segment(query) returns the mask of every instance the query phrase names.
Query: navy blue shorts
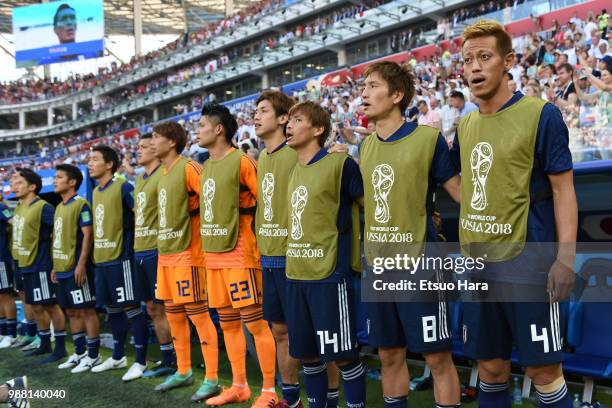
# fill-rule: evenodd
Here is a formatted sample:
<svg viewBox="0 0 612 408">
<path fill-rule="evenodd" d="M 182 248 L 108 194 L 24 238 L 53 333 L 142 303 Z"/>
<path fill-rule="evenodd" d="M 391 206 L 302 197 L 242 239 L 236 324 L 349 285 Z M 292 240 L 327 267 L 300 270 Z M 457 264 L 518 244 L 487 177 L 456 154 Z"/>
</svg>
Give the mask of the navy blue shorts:
<svg viewBox="0 0 612 408">
<path fill-rule="evenodd" d="M 96 303 L 94 279 L 93 271 L 88 270 L 85 283 L 80 287 L 75 283 L 74 275 L 65 279 L 58 279 L 58 283 L 56 285 L 57 299 L 60 307 L 71 309 L 88 309 L 96 307 Z"/>
<path fill-rule="evenodd" d="M 136 257 L 135 264 L 138 285 L 142 294 L 144 301 L 152 300 L 156 303 L 163 304 L 163 300 L 156 299 L 155 295 L 157 280 L 157 270 L 158 256 L 156 254 L 144 257 Z"/>
<path fill-rule="evenodd" d="M 443 300 L 438 302 L 378 302 L 366 303 L 368 322 L 369 343 L 375 347 L 407 347 L 410 352 L 417 353 L 426 353 L 452 349 L 452 342 L 447 303 Z"/>
<path fill-rule="evenodd" d="M 19 292 L 24 291 L 24 287 L 23 278 L 21 271 L 21 270 L 22 269 L 17 266 L 17 262 L 14 262 L 14 284 L 15 290 Z"/>
<path fill-rule="evenodd" d="M 123 306 L 139 305 L 142 298 L 141 292 L 134 272 L 134 263 L 133 259 L 125 259 L 120 263 L 112 265 L 98 266 L 95 267 L 95 284 L 97 303 L 99 305 L 118 307 Z"/>
<path fill-rule="evenodd" d="M 51 281 L 51 273 L 50 270 L 44 271 L 29 273 L 22 273 L 25 296 L 25 304 L 44 305 L 56 304 L 57 302 L 55 290 L 55 286 Z"/>
<path fill-rule="evenodd" d="M 13 290 L 14 285 L 13 278 L 14 280 L 13 273 L 13 261 L 0 261 L 0 294 L 13 293 L 14 289 Z"/>
<path fill-rule="evenodd" d="M 319 356 L 324 361 L 357 360 L 358 355 L 354 313 L 354 299 L 352 282 L 323 283 L 302 282 L 287 280 L 287 295 L 288 303 L 286 313 L 289 341 L 289 354 L 295 359 L 309 359 Z"/>
<path fill-rule="evenodd" d="M 564 310 L 558 303 L 551 304 L 547 302 L 530 303 L 490 302 L 465 302 L 463 308 L 463 340 L 465 353 L 472 358 L 480 360 L 499 358 L 506 360 L 510 360 L 513 344 L 517 347 L 519 362 L 524 366 L 534 366 L 554 364 L 562 362 L 562 348 L 564 328 Z"/>
<path fill-rule="evenodd" d="M 287 297 L 287 278 L 284 268 L 262 268 L 263 280 L 263 312 L 264 320 L 271 322 L 286 323 Z"/>
</svg>

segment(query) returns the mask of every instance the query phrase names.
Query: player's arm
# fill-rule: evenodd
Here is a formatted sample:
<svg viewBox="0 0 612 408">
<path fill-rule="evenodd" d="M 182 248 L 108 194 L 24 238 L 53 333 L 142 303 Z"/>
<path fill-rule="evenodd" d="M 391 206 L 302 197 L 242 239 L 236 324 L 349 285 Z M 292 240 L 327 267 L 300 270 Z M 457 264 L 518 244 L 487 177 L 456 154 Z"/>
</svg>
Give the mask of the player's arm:
<svg viewBox="0 0 612 408">
<path fill-rule="evenodd" d="M 75 269 L 75 282 L 79 287 L 83 285 L 86 279 L 87 263 L 92 252 L 93 244 L 93 237 L 92 216 L 91 211 L 87 205 L 83 205 L 79 219 L 79 223 L 83 237 L 80 256 Z"/>
<path fill-rule="evenodd" d="M 448 193 L 454 201 L 458 203 L 460 200 L 460 179 L 459 172 L 453 164 L 451 160 L 451 156 L 445 139 L 442 134 L 438 134 L 430 171 L 430 176 L 436 184 L 440 184 Z"/>
<path fill-rule="evenodd" d="M 251 158 L 247 156 L 242 156 L 240 164 L 240 184 L 247 187 L 249 191 L 256 200 L 257 197 L 257 171 L 256 164 Z"/>
<path fill-rule="evenodd" d="M 189 201 L 188 206 L 190 212 L 196 211 L 199 207 L 199 199 L 201 192 L 201 180 L 202 166 L 198 163 L 194 161 L 190 161 L 185 167 L 186 185 L 187 192 L 189 197 Z"/>
<path fill-rule="evenodd" d="M 134 188 L 129 182 L 125 182 L 122 186 L 122 196 L 123 206 L 131 212 L 133 213 L 134 207 L 134 203 L 133 194 Z"/>
<path fill-rule="evenodd" d="M 341 185 L 342 194 L 347 195 L 362 208 L 364 207 L 364 189 L 362 176 L 358 165 L 352 158 L 348 157 L 345 161 L 343 167 Z"/>
<path fill-rule="evenodd" d="M 11 223 L 12 217 L 13 215 L 11 211 L 8 207 L 4 207 L 0 212 L 0 221 L 6 222 L 7 223 Z"/>
<path fill-rule="evenodd" d="M 568 298 L 573 288 L 575 280 L 574 263 L 576 250 L 577 220 L 578 214 L 576 197 L 573 182 L 572 159 L 569 147 L 569 133 L 560 111 L 555 106 L 547 104 L 542 111 L 536 143 L 536 152 L 551 185 L 554 208 L 555 224 L 559 246 L 557 258 L 550 270 L 548 276 L 548 291 L 552 302 L 563 300 Z"/>
<path fill-rule="evenodd" d="M 548 178 L 551 184 L 553 197 L 555 222 L 559 246 L 557 258 L 549 274 L 549 291 L 551 294 L 551 301 L 560 301 L 566 299 L 569 295 L 573 288 L 575 279 L 574 264 L 576 253 L 576 244 L 578 217 L 578 212 L 577 203 L 573 180 L 573 171 L 569 170 L 559 174 L 549 174 Z"/>
</svg>

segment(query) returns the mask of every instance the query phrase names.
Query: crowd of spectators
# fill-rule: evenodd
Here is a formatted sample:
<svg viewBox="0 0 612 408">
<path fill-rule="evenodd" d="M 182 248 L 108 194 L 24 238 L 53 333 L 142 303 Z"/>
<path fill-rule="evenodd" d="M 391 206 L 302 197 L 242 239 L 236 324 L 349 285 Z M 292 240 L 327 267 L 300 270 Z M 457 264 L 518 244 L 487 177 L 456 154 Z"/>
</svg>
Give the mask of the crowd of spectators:
<svg viewBox="0 0 612 408">
<path fill-rule="evenodd" d="M 516 57 L 508 76 L 508 87 L 514 91 L 541 98 L 556 105 L 562 113 L 570 131 L 570 143 L 575 161 L 612 158 L 612 53 L 608 47 L 608 42 L 612 36 L 612 20 L 603 9 L 599 14 L 589 13 L 585 21 L 575 16 L 565 26 L 555 25 L 547 30 L 512 39 Z M 416 78 L 416 95 L 405 115 L 408 120 L 437 127 L 450 144 L 454 136 L 459 119 L 477 107 L 463 78 L 463 66 L 458 49 L 452 47 L 445 49 L 439 48 L 436 54 L 424 60 L 416 60 L 413 55 L 405 62 Z M 349 153 L 358 156 L 357 145 L 374 129 L 362 113 L 360 93 L 363 79 L 349 77 L 345 83 L 335 87 L 311 85 L 292 94 L 296 100 L 313 100 L 327 108 L 332 115 L 333 129 L 329 142 L 341 141 L 349 144 Z M 66 160 L 76 163 L 85 163 L 90 142 L 98 138 L 111 141 L 133 163 L 135 155 L 135 138 L 112 136 L 115 132 L 140 125 L 143 118 L 124 118 L 112 129 L 106 128 L 89 129 L 81 133 L 62 138 L 47 139 L 29 148 L 33 151 L 22 151 L 20 155 L 36 152 L 36 163 L 31 164 L 36 168 L 48 168 Z M 257 139 L 252 123 L 253 103 L 246 103 L 234 109 L 240 127 L 234 139 L 237 146 L 256 159 L 261 145 Z M 205 157 L 205 151 L 197 146 L 197 120 L 180 120 L 191 137 L 185 153 L 195 159 Z M 200 111 L 202 104 L 214 101 L 213 94 L 205 94 L 193 98 L 189 104 L 176 104 L 176 114 Z M 9 155 L 15 156 L 17 152 L 11 151 Z"/>
<path fill-rule="evenodd" d="M 128 63 L 120 64 L 112 62 L 108 68 L 100 68 L 97 73 L 76 74 L 62 81 L 58 79 L 34 79 L 0 82 L 0 104 L 13 104 L 51 98 L 101 85 L 119 75 L 137 70 L 147 63 L 161 59 L 178 50 L 207 41 L 215 35 L 236 29 L 240 24 L 259 19 L 278 8 L 284 3 L 280 0 L 265 0 L 243 11 L 183 36 L 159 49 L 140 57 L 133 57 Z M 219 69 L 238 58 L 259 54 L 289 44 L 298 39 L 318 34 L 331 25 L 348 18 L 356 18 L 368 8 L 374 8 L 389 0 L 371 0 L 352 6 L 348 6 L 311 20 L 291 27 L 285 32 L 276 34 L 247 45 L 243 44 L 223 52 L 214 58 L 172 71 L 139 85 L 134 89 L 123 91 L 117 95 L 102 97 L 93 109 L 93 113 L 113 104 L 118 100 L 125 100 L 126 96 L 133 98 L 177 83 L 186 81 L 204 72 L 210 73 Z M 504 7 L 521 3 L 529 0 L 516 0 L 512 2 L 497 0 L 456 11 L 438 24 L 438 38 L 449 38 L 451 34 L 451 20 L 453 28 L 459 22 L 471 17 L 498 10 Z M 410 29 L 404 33 L 392 36 L 391 50 L 414 46 L 414 37 Z"/>
<path fill-rule="evenodd" d="M 167 88 L 177 84 L 186 82 L 205 73 L 208 74 L 221 69 L 228 64 L 233 62 L 239 58 L 244 58 L 256 55 L 263 55 L 267 52 L 282 46 L 290 46 L 294 41 L 320 33 L 328 27 L 347 18 L 354 18 L 366 10 L 366 6 L 362 4 L 343 8 L 327 15 L 319 16 L 310 21 L 296 25 L 284 33 L 278 33 L 266 39 L 262 39 L 251 44 L 243 44 L 239 47 L 233 48 L 211 59 L 194 63 L 180 69 L 172 70 L 138 85 L 118 92 L 97 97 L 93 102 L 91 111 L 94 113 L 115 105 L 119 102 L 139 98 L 158 90 Z M 377 6 L 376 2 L 371 5 Z"/>
<path fill-rule="evenodd" d="M 0 82 L 0 104 L 12 104 L 51 98 L 86 89 L 99 85 L 119 75 L 134 71 L 152 61 L 161 59 L 181 49 L 206 41 L 216 35 L 233 30 L 240 25 L 257 20 L 278 9 L 284 4 L 284 0 L 262 0 L 231 16 L 209 24 L 196 31 L 188 33 L 167 44 L 161 48 L 150 52 L 142 56 L 131 58 L 129 62 L 121 64 L 114 62 L 107 68 L 100 68 L 97 73 L 83 74 L 75 74 L 71 77 L 61 81 L 57 79 L 35 79 Z"/>
</svg>

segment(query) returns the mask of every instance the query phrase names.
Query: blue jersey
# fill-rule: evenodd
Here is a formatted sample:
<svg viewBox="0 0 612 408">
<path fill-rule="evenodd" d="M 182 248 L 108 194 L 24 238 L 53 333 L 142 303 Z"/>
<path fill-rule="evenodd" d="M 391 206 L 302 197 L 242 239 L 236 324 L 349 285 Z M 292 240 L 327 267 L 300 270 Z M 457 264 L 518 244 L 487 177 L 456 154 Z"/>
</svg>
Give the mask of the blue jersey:
<svg viewBox="0 0 612 408">
<path fill-rule="evenodd" d="M 121 256 L 115 260 L 108 262 L 98 264 L 95 266 L 105 266 L 119 264 L 128 259 L 133 259 L 134 251 L 134 224 L 133 205 L 134 207 L 133 192 L 134 188 L 130 183 L 126 182 L 122 184 L 121 194 L 123 217 L 123 247 Z M 113 177 L 104 187 L 100 186 L 100 191 L 103 191 L 111 185 L 115 180 Z"/>
<path fill-rule="evenodd" d="M 335 270 L 330 276 L 324 279 L 316 281 L 309 281 L 309 283 L 326 283 L 337 282 L 350 277 L 351 269 L 351 257 L 352 219 L 352 205 L 354 201 L 362 197 L 364 193 L 363 183 L 360 171 L 356 162 L 351 158 L 347 158 L 343 165 L 341 184 L 339 215 L 338 213 L 337 227 L 339 232 L 338 245 L 338 257 Z M 309 161 L 308 165 L 314 164 L 329 154 L 324 147 Z"/>
<path fill-rule="evenodd" d="M 551 188 L 547 175 L 563 173 L 573 168 L 572 158 L 569 146 L 569 133 L 560 111 L 556 106 L 548 103 L 543 107 L 538 124 L 535 145 L 534 164 L 530 181 L 530 192 L 534 195 L 538 196 L 540 192 Z M 527 242 L 551 243 L 556 241 L 556 229 L 552 196 L 534 202 L 530 205 L 528 215 L 526 237 Z M 498 267 L 492 266 L 488 269 L 500 279 L 506 279 L 514 282 L 539 283 L 547 277 L 543 269 L 538 277 L 530 276 L 529 268 L 518 267 L 512 268 L 513 274 L 504 278 L 503 264 L 506 264 L 505 271 L 509 269 L 506 262 Z M 451 151 L 451 157 L 456 167 L 460 170 L 460 148 L 457 135 L 456 134 Z M 499 111 L 505 109 L 520 100 L 523 96 L 522 92 L 516 92 L 512 97 Z M 521 265 L 521 256 L 507 262 Z"/>
<path fill-rule="evenodd" d="M 429 174 L 428 182 L 427 203 L 433 202 L 433 195 L 438 184 L 442 184 L 459 173 L 459 172 L 453 165 L 450 159 L 448 146 L 443 136 L 439 134 L 435 149 Z M 417 122 L 406 122 L 387 139 L 378 138 L 384 142 L 394 142 L 410 136 L 417 128 Z M 438 237 L 432 219 L 431 214 L 429 214 L 427 224 L 427 242 L 434 242 L 438 241 Z"/>
<path fill-rule="evenodd" d="M 76 238 L 77 240 L 76 249 L 75 260 L 78 264 L 81 254 L 83 238 L 82 228 L 86 226 L 93 226 L 93 221 L 91 209 L 86 205 L 84 205 L 81 210 L 79 217 L 79 226 L 77 229 L 77 234 Z M 72 277 L 74 273 L 74 269 L 70 271 L 61 272 L 57 272 L 57 279 L 64 279 Z M 69 205 L 76 201 L 77 194 L 67 201 L 64 205 L 68 206 Z"/>
<path fill-rule="evenodd" d="M 9 247 L 8 230 L 9 222 L 13 215 L 11 211 L 4 203 L 0 202 L 0 261 L 5 261 L 10 262 L 12 258 L 10 252 Z"/>
<path fill-rule="evenodd" d="M 41 223 L 39 232 L 37 253 L 34 262 L 30 266 L 19 269 L 24 273 L 38 273 L 44 271 L 50 271 L 52 268 L 51 245 L 51 238 L 53 230 L 54 218 L 54 207 L 46 202 L 42 209 L 41 218 Z M 28 205 L 31 205 L 41 199 L 37 198 Z"/>
</svg>

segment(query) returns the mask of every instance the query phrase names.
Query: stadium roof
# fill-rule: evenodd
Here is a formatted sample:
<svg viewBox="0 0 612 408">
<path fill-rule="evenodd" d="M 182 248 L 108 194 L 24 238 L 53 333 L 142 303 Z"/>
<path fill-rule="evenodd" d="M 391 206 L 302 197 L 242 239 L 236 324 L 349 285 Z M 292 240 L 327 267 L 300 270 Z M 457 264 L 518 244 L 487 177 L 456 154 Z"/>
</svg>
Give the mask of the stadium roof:
<svg viewBox="0 0 612 408">
<path fill-rule="evenodd" d="M 142 0 L 142 10 L 143 34 L 171 34 L 180 33 L 185 30 L 185 20 L 187 20 L 187 29 L 191 31 L 201 27 L 208 22 L 217 20 L 223 17 L 225 12 L 225 0 Z M 119 34 L 128 35 L 133 34 L 133 0 L 104 0 L 105 18 L 105 28 L 106 34 Z M 41 3 L 36 0 L 1 0 L 0 5 L 0 33 L 12 33 L 12 9 L 16 7 Z M 257 0 L 234 0 L 234 10 L 238 11 L 258 2 Z"/>
</svg>

